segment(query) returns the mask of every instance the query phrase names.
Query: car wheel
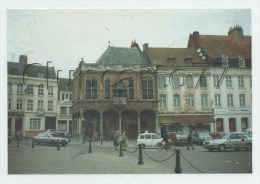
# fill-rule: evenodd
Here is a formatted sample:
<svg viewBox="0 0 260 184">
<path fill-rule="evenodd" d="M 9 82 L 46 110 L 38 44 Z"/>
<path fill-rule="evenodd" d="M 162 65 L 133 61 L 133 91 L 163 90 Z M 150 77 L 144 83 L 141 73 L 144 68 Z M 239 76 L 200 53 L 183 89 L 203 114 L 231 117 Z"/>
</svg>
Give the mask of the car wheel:
<svg viewBox="0 0 260 184">
<path fill-rule="evenodd" d="M 225 144 L 224 146 L 223 144 L 218 147 L 218 148 L 220 152 L 224 152 L 225 150 Z"/>
<path fill-rule="evenodd" d="M 156 144 L 157 151 L 158 149 L 159 151 L 163 149 L 163 144 L 160 142 Z"/>
<path fill-rule="evenodd" d="M 55 145 L 57 143 L 55 141 L 51 141 L 50 143 L 51 145 Z"/>
<path fill-rule="evenodd" d="M 199 142 L 199 145 L 202 146 L 203 144 L 203 142 Z"/>
<path fill-rule="evenodd" d="M 252 145 L 251 144 L 247 144 L 246 147 L 247 150 L 251 150 L 252 149 Z"/>
</svg>

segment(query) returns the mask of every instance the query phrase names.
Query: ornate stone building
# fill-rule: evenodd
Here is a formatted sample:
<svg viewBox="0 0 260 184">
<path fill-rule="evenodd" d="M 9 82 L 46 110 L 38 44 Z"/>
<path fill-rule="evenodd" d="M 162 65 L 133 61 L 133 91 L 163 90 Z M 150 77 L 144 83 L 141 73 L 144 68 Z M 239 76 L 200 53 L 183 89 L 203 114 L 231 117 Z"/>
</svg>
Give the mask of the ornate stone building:
<svg viewBox="0 0 260 184">
<path fill-rule="evenodd" d="M 97 139 L 101 138 L 108 139 L 112 137 L 116 130 L 126 130 L 130 139 L 135 139 L 139 133 L 148 130 L 152 132 L 159 132 L 157 111 L 158 107 L 157 88 L 157 77 L 156 66 L 152 64 L 143 55 L 137 43 L 134 40 L 130 48 L 115 47 L 109 46 L 95 64 L 86 63 L 82 60 L 74 73 L 73 86 L 73 103 L 72 107 L 73 125 L 78 132 L 88 136 Z"/>
</svg>

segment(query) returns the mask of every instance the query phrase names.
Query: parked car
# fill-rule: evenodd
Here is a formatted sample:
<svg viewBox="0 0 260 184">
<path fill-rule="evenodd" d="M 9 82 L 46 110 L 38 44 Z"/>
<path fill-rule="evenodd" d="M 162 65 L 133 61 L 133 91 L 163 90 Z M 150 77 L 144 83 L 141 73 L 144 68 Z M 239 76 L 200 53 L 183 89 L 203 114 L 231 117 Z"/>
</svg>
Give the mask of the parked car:
<svg viewBox="0 0 260 184">
<path fill-rule="evenodd" d="M 252 148 L 252 138 L 244 133 L 242 132 L 235 132 L 233 133 L 226 133 L 222 134 L 216 139 L 209 140 L 204 142 L 203 146 L 204 148 L 209 150 L 210 151 L 214 151 L 212 150 L 216 149 L 222 152 L 223 151 L 224 151 L 227 149 L 232 149 L 236 150 L 243 149 L 251 150 Z"/>
<path fill-rule="evenodd" d="M 136 145 L 139 146 L 137 145 L 142 145 L 143 149 L 145 147 L 149 147 L 153 146 L 155 147 L 157 143 L 162 142 L 163 138 L 161 138 L 161 136 L 159 134 L 146 132 L 144 133 L 139 134 L 138 138 L 137 139 Z"/>
<path fill-rule="evenodd" d="M 194 144 L 203 145 L 204 142 L 208 140 L 211 140 L 212 138 L 212 136 L 208 133 L 210 132 L 197 132 L 193 134 L 192 135 L 192 141 Z"/>
<path fill-rule="evenodd" d="M 44 132 L 43 133 L 39 133 L 38 135 L 33 137 L 34 140 L 36 144 L 40 144 L 43 143 L 51 145 L 56 145 L 59 139 L 59 143 L 63 146 L 64 146 L 70 141 L 66 138 L 62 137 L 60 137 L 52 133 L 48 133 Z"/>
<path fill-rule="evenodd" d="M 55 129 L 49 129 L 44 132 L 49 133 L 59 131 Z"/>
<path fill-rule="evenodd" d="M 175 146 L 180 146 L 187 145 L 188 134 L 181 132 L 176 132 L 178 133 L 174 132 L 169 133 L 171 132 L 168 133 L 170 138 L 172 142 Z"/>
<path fill-rule="evenodd" d="M 245 133 L 250 136 L 252 136 L 252 130 L 253 129 L 249 128 L 245 130 L 247 131 Z"/>
</svg>

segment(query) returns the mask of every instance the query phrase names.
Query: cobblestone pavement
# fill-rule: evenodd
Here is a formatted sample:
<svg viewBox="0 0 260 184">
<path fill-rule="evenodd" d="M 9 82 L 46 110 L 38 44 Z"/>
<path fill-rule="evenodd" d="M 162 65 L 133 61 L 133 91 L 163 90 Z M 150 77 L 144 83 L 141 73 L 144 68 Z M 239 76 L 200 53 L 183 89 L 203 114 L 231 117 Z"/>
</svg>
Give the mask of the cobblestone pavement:
<svg viewBox="0 0 260 184">
<path fill-rule="evenodd" d="M 36 145 L 32 146 L 30 140 L 25 140 L 20 143 L 19 147 L 15 144 L 10 144 L 8 147 L 8 173 L 11 174 L 175 174 L 175 159 L 174 150 L 168 151 L 161 151 L 159 157 L 157 154 L 159 150 L 153 149 L 147 149 L 145 155 L 143 152 L 144 164 L 138 164 L 139 160 L 139 151 L 134 141 L 129 141 L 129 147 L 123 152 L 123 156 L 120 156 L 120 153 L 113 148 L 112 141 L 104 141 L 102 145 L 98 142 L 92 142 L 92 153 L 89 153 L 89 146 L 88 142 L 84 144 L 80 142 L 73 141 L 64 147 L 62 145 L 58 151 L 56 146 Z M 156 159 L 160 160 L 163 158 L 168 158 L 169 165 L 162 164 L 147 157 L 151 154 Z"/>
</svg>

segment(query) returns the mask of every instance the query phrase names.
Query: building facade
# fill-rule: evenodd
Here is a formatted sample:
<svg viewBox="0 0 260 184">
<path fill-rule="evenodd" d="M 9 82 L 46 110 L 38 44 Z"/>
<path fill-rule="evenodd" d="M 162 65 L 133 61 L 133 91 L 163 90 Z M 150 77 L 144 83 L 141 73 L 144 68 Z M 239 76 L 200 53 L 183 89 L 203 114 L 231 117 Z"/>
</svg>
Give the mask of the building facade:
<svg viewBox="0 0 260 184">
<path fill-rule="evenodd" d="M 8 129 L 13 136 L 17 130 L 22 131 L 23 136 L 33 136 L 47 129 L 52 129 L 56 128 L 56 119 L 57 99 L 57 94 L 58 89 L 54 67 L 39 66 L 38 63 L 28 64 L 27 61 L 27 56 L 21 55 L 18 63 L 14 62 L 8 62 Z"/>
<path fill-rule="evenodd" d="M 86 63 L 82 60 L 74 73 L 73 86 L 73 102 L 72 109 L 74 126 L 85 135 L 97 139 L 111 139 L 116 130 L 126 130 L 130 139 L 135 139 L 140 132 L 146 131 L 159 132 L 157 111 L 158 107 L 157 90 L 157 79 L 156 66 L 151 64 L 143 55 L 137 43 L 133 42 L 130 48 L 115 47 L 109 46 L 100 58 L 95 64 L 90 64 Z"/>
</svg>

